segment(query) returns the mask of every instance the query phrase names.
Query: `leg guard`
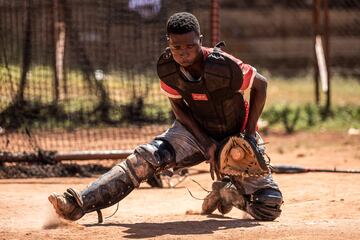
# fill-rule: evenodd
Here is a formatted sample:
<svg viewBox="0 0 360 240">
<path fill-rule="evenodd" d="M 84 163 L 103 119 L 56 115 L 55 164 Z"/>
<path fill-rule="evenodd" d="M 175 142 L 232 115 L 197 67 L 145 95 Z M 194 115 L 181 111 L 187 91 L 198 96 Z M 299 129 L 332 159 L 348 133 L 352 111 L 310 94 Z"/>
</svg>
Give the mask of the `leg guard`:
<svg viewBox="0 0 360 240">
<path fill-rule="evenodd" d="M 275 219 L 280 216 L 281 212 L 280 208 L 283 202 L 282 195 L 280 191 L 276 189 L 270 188 L 264 188 L 266 189 L 261 189 L 250 195 L 247 202 L 245 210 L 252 216 L 256 219 L 266 221 L 271 221 Z"/>
<path fill-rule="evenodd" d="M 118 202 L 128 195 L 134 188 L 139 186 L 141 182 L 146 180 L 153 176 L 156 172 L 170 164 L 174 159 L 174 152 L 170 145 L 163 141 L 159 140 L 155 140 L 149 144 L 139 146 L 132 155 L 131 155 L 124 161 L 115 166 L 108 172 L 103 175 L 80 193 L 74 189 L 70 188 L 63 195 L 53 194 L 49 195 L 49 200 L 53 205 L 57 213 L 62 217 L 69 220 L 78 220 L 85 214 L 93 211 L 97 211 L 99 216 L 99 222 L 103 222 L 100 209 L 106 208 Z"/>
<path fill-rule="evenodd" d="M 70 187 L 63 195 L 61 195 L 54 193 L 50 195 L 48 199 L 52 204 L 59 215 L 66 219 L 74 221 L 80 219 L 85 214 L 94 211 L 98 211 L 99 222 L 102 222 L 102 216 L 100 210 L 101 209 L 108 207 L 118 202 L 130 193 L 135 187 L 135 182 L 131 181 L 133 177 L 128 165 L 127 162 L 131 162 L 131 158 L 115 166 L 109 171 L 92 183 L 86 188 L 80 192 Z"/>
</svg>

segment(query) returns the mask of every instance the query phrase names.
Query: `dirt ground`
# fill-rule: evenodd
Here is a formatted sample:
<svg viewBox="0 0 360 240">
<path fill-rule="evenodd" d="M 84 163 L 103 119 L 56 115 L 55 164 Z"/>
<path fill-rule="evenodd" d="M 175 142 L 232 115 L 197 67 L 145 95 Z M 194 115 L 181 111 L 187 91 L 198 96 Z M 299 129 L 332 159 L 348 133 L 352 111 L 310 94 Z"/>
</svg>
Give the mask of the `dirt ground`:
<svg viewBox="0 0 360 240">
<path fill-rule="evenodd" d="M 243 212 L 236 209 L 224 216 L 218 213 L 208 216 L 196 214 L 201 210 L 202 201 L 192 198 L 187 191 L 186 187 L 190 189 L 194 196 L 203 198 L 207 193 L 190 180 L 193 179 L 202 184 L 205 188 L 210 189 L 211 183 L 210 175 L 206 173 L 192 175 L 175 188 L 153 189 L 144 184 L 121 202 L 117 213 L 102 224 L 97 224 L 97 217 L 95 213 L 88 214 L 76 223 L 61 222 L 53 212 L 47 200 L 48 193 L 61 192 L 70 186 L 80 189 L 96 178 L 57 178 L 35 179 L 12 179 L 0 180 L 0 239 L 84 239 L 88 240 L 99 239 L 140 239 L 144 238 L 157 239 L 312 239 L 358 239 L 360 235 L 360 174 L 332 173 L 319 173 L 311 172 L 300 174 L 274 174 L 274 178 L 279 184 L 284 196 L 283 214 L 275 222 L 263 222 L 253 220 Z M 265 137 L 267 148 L 273 164 L 292 164 L 310 167 L 349 169 L 360 169 L 360 136 L 348 135 L 344 133 L 299 133 L 292 135 L 271 134 Z M 117 207 L 113 206 L 103 211 L 104 216 L 110 216 Z M 190 172 L 208 169 L 207 165 L 203 164 L 193 168 Z"/>
</svg>

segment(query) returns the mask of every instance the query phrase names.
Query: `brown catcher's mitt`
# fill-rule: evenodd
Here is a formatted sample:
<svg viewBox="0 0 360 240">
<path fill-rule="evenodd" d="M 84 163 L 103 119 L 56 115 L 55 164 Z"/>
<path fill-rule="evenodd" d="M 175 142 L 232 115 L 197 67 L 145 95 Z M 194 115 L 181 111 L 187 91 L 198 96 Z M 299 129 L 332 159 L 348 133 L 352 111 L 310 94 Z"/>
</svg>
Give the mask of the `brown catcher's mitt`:
<svg viewBox="0 0 360 240">
<path fill-rule="evenodd" d="M 269 161 L 264 158 L 265 153 L 264 145 L 260 146 L 255 138 L 242 135 L 236 136 L 231 137 L 224 143 L 220 149 L 219 154 L 219 169 L 220 173 L 224 175 L 237 176 L 263 176 L 269 174 Z M 258 134 L 258 139 L 260 139 L 262 144 L 262 140 Z"/>
</svg>

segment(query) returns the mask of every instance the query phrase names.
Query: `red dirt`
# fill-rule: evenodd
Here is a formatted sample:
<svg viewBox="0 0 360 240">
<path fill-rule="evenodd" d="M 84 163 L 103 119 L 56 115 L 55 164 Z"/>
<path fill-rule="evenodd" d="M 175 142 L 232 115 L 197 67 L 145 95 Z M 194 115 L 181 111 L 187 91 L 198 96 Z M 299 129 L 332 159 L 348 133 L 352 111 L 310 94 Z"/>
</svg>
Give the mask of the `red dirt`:
<svg viewBox="0 0 360 240">
<path fill-rule="evenodd" d="M 274 174 L 274 178 L 279 184 L 283 192 L 285 201 L 281 217 L 273 222 L 260 222 L 251 219 L 237 208 L 224 217 L 217 212 L 210 216 L 198 215 L 202 202 L 191 197 L 185 187 L 188 187 L 195 196 L 202 198 L 207 194 L 188 178 L 175 189 L 151 189 L 145 184 L 136 190 L 120 203 L 119 211 L 100 225 L 96 224 L 97 218 L 95 213 L 88 214 L 76 223 L 61 222 L 53 212 L 47 200 L 48 194 L 55 191 L 60 193 L 70 186 L 80 189 L 95 178 L 63 178 L 0 180 L 0 239 L 84 239 L 88 240 L 99 239 L 134 239 L 145 238 L 168 239 L 330 239 L 357 239 L 360 234 L 360 174 L 326 173 L 306 173 L 302 174 Z M 264 139 L 270 143 L 267 148 L 273 164 L 294 164 L 309 167 L 348 169 L 360 169 L 360 137 L 337 133 L 300 133 L 288 136 L 271 134 Z M 211 184 L 210 175 L 205 173 L 190 176 L 209 190 Z M 105 217 L 110 215 L 117 207 L 113 206 L 103 211 Z M 208 165 L 202 164 L 192 169 L 207 169 Z"/>
</svg>

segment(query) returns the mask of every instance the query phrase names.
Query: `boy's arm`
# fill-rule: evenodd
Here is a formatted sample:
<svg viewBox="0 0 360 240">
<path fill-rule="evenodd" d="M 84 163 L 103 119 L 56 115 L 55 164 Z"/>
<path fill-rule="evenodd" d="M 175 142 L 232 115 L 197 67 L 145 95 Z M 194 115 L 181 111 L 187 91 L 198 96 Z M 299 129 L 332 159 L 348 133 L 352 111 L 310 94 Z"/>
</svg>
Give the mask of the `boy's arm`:
<svg viewBox="0 0 360 240">
<path fill-rule="evenodd" d="M 265 77 L 258 73 L 257 72 L 254 78 L 251 89 L 250 94 L 250 106 L 248 119 L 247 124 L 245 130 L 247 135 L 254 136 L 255 136 L 256 128 L 258 120 L 259 119 L 264 107 L 266 99 L 267 93 L 267 81 Z"/>
</svg>

